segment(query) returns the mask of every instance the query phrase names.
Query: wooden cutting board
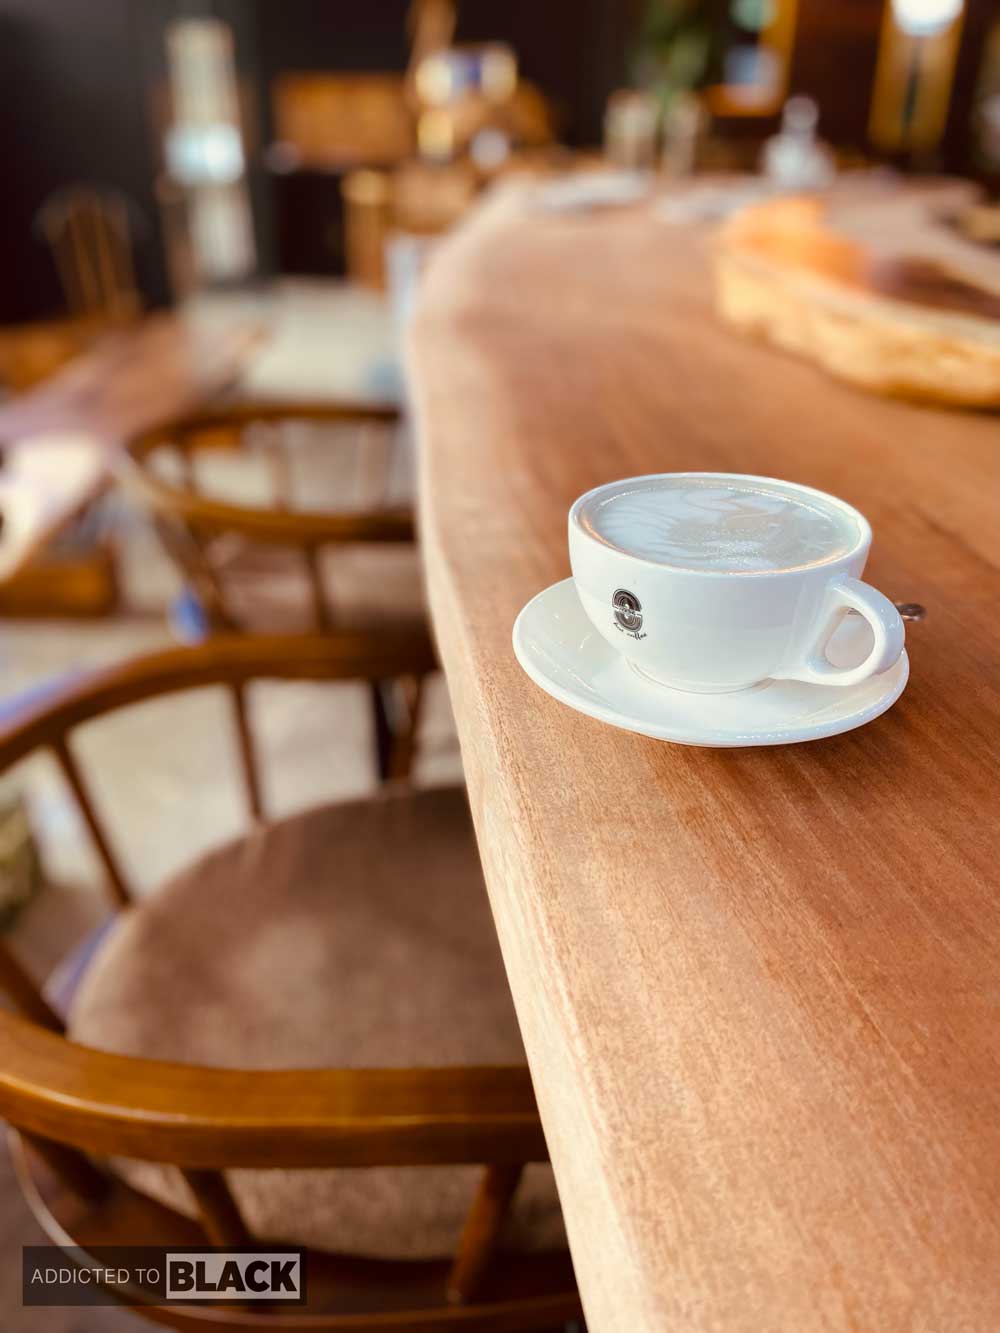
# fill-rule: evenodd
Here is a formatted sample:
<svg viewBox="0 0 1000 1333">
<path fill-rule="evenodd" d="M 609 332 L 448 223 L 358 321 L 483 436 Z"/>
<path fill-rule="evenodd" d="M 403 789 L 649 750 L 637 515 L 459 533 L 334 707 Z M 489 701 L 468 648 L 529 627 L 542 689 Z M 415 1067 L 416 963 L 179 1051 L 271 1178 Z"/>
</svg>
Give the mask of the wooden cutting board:
<svg viewBox="0 0 1000 1333">
<path fill-rule="evenodd" d="M 972 199 L 970 187 L 946 185 L 895 192 L 877 188 L 834 191 L 828 198 L 790 197 L 752 206 L 735 215 L 721 231 L 715 256 L 716 302 L 723 317 L 734 326 L 818 362 L 831 373 L 875 391 L 947 404 L 981 407 L 1000 406 L 1000 254 L 963 239 L 952 221 Z"/>
</svg>

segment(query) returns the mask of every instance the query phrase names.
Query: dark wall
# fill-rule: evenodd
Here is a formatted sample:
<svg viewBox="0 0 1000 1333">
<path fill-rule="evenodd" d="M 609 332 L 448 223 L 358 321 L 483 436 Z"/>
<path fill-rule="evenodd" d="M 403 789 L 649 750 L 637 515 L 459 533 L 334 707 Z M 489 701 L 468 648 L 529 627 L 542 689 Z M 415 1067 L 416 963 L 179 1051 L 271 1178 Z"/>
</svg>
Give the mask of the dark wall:
<svg viewBox="0 0 1000 1333">
<path fill-rule="evenodd" d="M 989 36 L 1000 19 L 1000 3 L 996 0 L 965 0 L 963 27 L 955 73 L 955 79 L 943 144 L 943 162 L 948 168 L 979 171 L 981 164 L 975 162 L 972 146 L 972 125 L 975 95 Z M 1000 172 L 982 170 L 985 183 L 995 192 L 1000 191 Z"/>
<path fill-rule="evenodd" d="M 575 146 L 600 144 L 607 96 L 626 81 L 628 49 L 640 5 L 638 0 L 544 0 L 471 0 L 460 8 L 458 40 L 477 41 L 499 38 L 508 41 L 519 54 L 521 74 L 541 87 L 557 106 L 562 140 Z"/>
<path fill-rule="evenodd" d="M 458 42 L 508 41 L 518 53 L 522 75 L 537 83 L 558 104 L 564 138 L 572 143 L 599 143 L 604 104 L 609 92 L 625 78 L 626 48 L 639 0 L 465 0 L 459 7 Z M 264 98 L 273 77 L 283 70 L 404 70 L 409 56 L 405 25 L 410 0 L 282 0 L 249 0 L 256 14 L 259 39 L 261 91 Z"/>
<path fill-rule="evenodd" d="M 54 189 L 79 181 L 115 186 L 130 196 L 142 221 L 137 257 L 141 285 L 153 301 L 166 298 L 166 280 L 153 198 L 154 150 L 147 109 L 147 72 L 140 57 L 148 48 L 142 34 L 159 7 L 155 0 L 0 0 L 0 147 L 5 165 L 5 188 L 0 220 L 0 320 L 7 322 L 59 311 L 62 300 L 52 259 L 34 224 L 38 208 Z"/>
<path fill-rule="evenodd" d="M 7 173 L 0 223 L 0 323 L 58 313 L 62 300 L 52 259 L 33 227 L 38 208 L 54 189 L 79 181 L 118 187 L 130 197 L 144 223 L 136 251 L 140 283 L 151 305 L 167 300 L 168 290 L 153 185 L 159 161 L 153 118 L 153 90 L 164 78 L 164 30 L 171 17 L 217 15 L 234 25 L 240 69 L 255 88 L 261 141 L 269 137 L 269 83 L 283 69 L 403 70 L 409 53 L 405 22 L 410 0 L 0 0 L 0 144 Z M 604 100 L 624 76 L 626 37 L 635 0 L 466 0 L 460 7 L 459 41 L 508 40 L 519 53 L 523 72 L 556 100 L 563 136 L 571 143 L 598 143 Z M 265 264 L 270 251 L 267 183 L 258 169 L 251 176 Z"/>
<path fill-rule="evenodd" d="M 257 24 L 263 75 L 267 76 L 285 69 L 314 70 L 402 70 L 406 65 L 408 50 L 406 27 L 409 0 L 292 0 L 246 0 Z"/>
<path fill-rule="evenodd" d="M 164 78 L 164 29 L 173 17 L 216 14 L 234 26 L 240 70 L 254 90 L 260 143 L 269 140 L 269 88 L 281 70 L 403 70 L 408 52 L 405 19 L 410 0 L 0 0 L 0 147 L 6 168 L 0 222 L 0 322 L 43 317 L 60 309 L 61 297 L 51 256 L 32 226 L 39 206 L 55 188 L 78 181 L 116 186 L 130 196 L 146 225 L 136 250 L 140 282 L 149 303 L 163 302 L 168 293 L 153 185 L 159 161 L 152 113 L 153 91 Z M 556 104 L 561 138 L 575 146 L 599 143 L 605 98 L 625 77 L 630 36 L 644 0 L 461 0 L 458 41 L 506 40 L 517 50 L 523 75 L 539 85 Z M 823 105 L 823 131 L 838 142 L 863 144 L 881 0 L 801 0 L 799 34 L 791 87 L 817 93 Z M 943 164 L 952 171 L 967 165 L 969 98 L 985 31 L 997 0 L 967 0 L 967 21 Z M 264 176 L 258 155 L 250 175 L 265 272 L 274 249 L 269 234 L 274 201 L 273 182 Z"/>
<path fill-rule="evenodd" d="M 506 41 L 517 51 L 522 75 L 537 84 L 554 103 L 560 139 L 574 145 L 600 143 L 606 96 L 625 79 L 627 47 L 637 0 L 465 0 L 459 6 L 457 42 Z M 410 52 L 405 23 L 410 0 L 382 0 L 365 4 L 353 0 L 249 0 L 256 17 L 258 94 L 265 142 L 271 137 L 269 94 L 273 79 L 283 71 L 340 70 L 348 71 L 405 70 Z M 262 197 L 256 214 L 267 230 L 260 251 L 281 271 L 303 273 L 343 273 L 344 257 L 337 238 L 343 223 L 339 179 L 329 173 L 307 173 L 272 178 L 270 192 Z"/>
<path fill-rule="evenodd" d="M 832 6 L 828 0 L 800 0 L 795 43 L 789 78 L 790 92 L 807 92 L 821 107 L 820 133 L 836 145 L 865 149 L 868 143 L 868 121 L 883 13 L 883 0 L 839 0 Z"/>
</svg>

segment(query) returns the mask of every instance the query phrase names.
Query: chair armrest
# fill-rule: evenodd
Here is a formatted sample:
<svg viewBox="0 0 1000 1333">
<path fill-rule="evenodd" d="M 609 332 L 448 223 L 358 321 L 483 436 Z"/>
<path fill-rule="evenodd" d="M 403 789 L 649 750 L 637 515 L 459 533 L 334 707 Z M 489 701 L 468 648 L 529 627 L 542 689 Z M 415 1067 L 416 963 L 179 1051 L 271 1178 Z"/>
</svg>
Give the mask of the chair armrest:
<svg viewBox="0 0 1000 1333">
<path fill-rule="evenodd" d="M 74 726 L 121 706 L 168 693 L 211 684 L 241 685 L 256 679 L 311 680 L 389 679 L 432 672 L 437 664 L 430 636 L 385 631 L 375 635 L 350 630 L 307 635 L 233 635 L 212 637 L 199 644 L 174 647 L 132 659 L 71 674 L 0 703 L 0 773 L 39 746 L 54 744 Z"/>
<path fill-rule="evenodd" d="M 527 1067 L 492 1067 L 362 1070 L 234 1070 L 182 1065 L 115 1055 L 81 1046 L 11 1014 L 0 1013 L 0 1114 L 17 1128 L 100 1156 L 119 1155 L 176 1164 L 188 1168 L 261 1167 L 312 1167 L 522 1162 L 548 1159 Z"/>
<path fill-rule="evenodd" d="M 297 547 L 356 542 L 414 542 L 416 537 L 413 513 L 409 506 L 393 506 L 361 511 L 326 512 L 245 507 L 206 497 L 193 491 L 177 488 L 160 479 L 125 452 L 120 452 L 112 459 L 112 469 L 118 483 L 147 511 L 160 517 L 178 520 L 201 532 L 209 534 L 235 532 L 258 542 Z"/>
<path fill-rule="evenodd" d="M 152 513 L 181 520 L 204 533 L 237 532 L 257 541 L 297 546 L 356 541 L 413 542 L 415 538 L 412 511 L 408 506 L 385 506 L 366 511 L 318 512 L 245 507 L 212 499 L 185 488 L 169 484 L 144 467 L 143 460 L 153 448 L 186 432 L 231 427 L 241 428 L 256 422 L 299 420 L 391 425 L 402 419 L 399 407 L 394 404 L 358 401 L 291 403 L 240 400 L 207 408 L 141 435 L 116 451 L 111 460 L 112 471 L 121 486 Z"/>
<path fill-rule="evenodd" d="M 236 424 L 245 425 L 263 421 L 311 420 L 316 422 L 347 423 L 396 424 L 404 418 L 399 403 L 374 399 L 332 399 L 298 400 L 266 399 L 243 395 L 238 387 L 230 393 L 216 398 L 190 414 L 148 433 L 165 439 L 178 428 L 182 430 L 205 429 Z"/>
</svg>

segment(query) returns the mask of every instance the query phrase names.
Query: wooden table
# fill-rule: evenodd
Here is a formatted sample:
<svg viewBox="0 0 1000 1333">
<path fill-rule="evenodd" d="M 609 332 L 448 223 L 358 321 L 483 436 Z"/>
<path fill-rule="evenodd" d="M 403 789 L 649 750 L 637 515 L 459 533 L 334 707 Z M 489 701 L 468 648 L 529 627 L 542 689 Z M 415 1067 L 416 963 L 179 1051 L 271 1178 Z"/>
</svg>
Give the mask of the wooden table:
<svg viewBox="0 0 1000 1333">
<path fill-rule="evenodd" d="M 12 578 L 99 495 L 107 482 L 109 452 L 128 436 L 194 407 L 233 382 L 261 332 L 244 321 L 227 328 L 207 327 L 181 315 L 157 314 L 134 326 L 112 333 L 37 388 L 0 404 L 0 443 L 5 461 L 0 476 L 0 507 L 5 517 L 0 537 L 0 579 Z"/>
<path fill-rule="evenodd" d="M 1000 1328 L 1000 577 L 1000 424 L 997 419 L 876 399 L 720 327 L 712 312 L 705 231 L 665 225 L 645 210 L 559 218 L 531 213 L 510 193 L 486 207 L 432 263 L 410 348 L 421 447 L 423 540 L 436 628 L 453 698 L 494 915 L 543 1116 L 591 1332 L 817 1330 L 986 1332 Z M 928 619 L 910 630 L 911 684 L 895 709 L 861 731 L 805 746 L 741 751 L 690 750 L 617 731 L 577 714 L 537 690 L 516 664 L 509 641 L 515 614 L 534 593 L 568 574 L 565 515 L 572 498 L 592 485 L 636 473 L 687 469 L 735 470 L 790 478 L 840 494 L 871 517 L 876 537 L 868 577 L 894 599 L 923 602 Z"/>
</svg>

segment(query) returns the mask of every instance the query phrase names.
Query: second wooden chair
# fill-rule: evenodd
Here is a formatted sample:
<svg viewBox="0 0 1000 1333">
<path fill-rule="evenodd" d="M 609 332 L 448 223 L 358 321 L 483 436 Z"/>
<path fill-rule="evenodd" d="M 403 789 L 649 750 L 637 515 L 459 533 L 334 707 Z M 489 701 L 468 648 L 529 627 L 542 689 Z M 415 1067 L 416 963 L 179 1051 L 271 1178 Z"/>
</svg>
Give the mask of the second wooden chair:
<svg viewBox="0 0 1000 1333">
<path fill-rule="evenodd" d="M 399 412 L 387 404 L 234 402 L 205 409 L 147 432 L 130 441 L 117 460 L 118 480 L 147 511 L 186 585 L 184 607 L 187 631 L 276 633 L 349 629 L 365 633 L 393 632 L 422 649 L 429 641 L 412 508 L 406 500 L 391 498 L 401 453 Z M 386 777 L 394 730 L 415 728 L 420 702 L 419 687 L 411 680 L 399 691 L 376 681 L 371 690 L 379 773 Z"/>
</svg>

